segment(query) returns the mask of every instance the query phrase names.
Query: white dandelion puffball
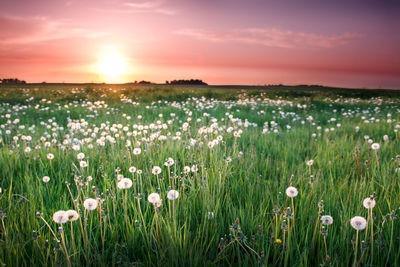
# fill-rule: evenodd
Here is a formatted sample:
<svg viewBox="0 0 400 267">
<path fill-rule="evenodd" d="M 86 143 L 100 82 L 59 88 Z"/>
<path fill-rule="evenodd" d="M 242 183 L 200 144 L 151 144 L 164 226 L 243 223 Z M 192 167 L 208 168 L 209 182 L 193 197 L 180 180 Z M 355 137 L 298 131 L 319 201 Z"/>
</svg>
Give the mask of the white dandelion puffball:
<svg viewBox="0 0 400 267">
<path fill-rule="evenodd" d="M 88 165 L 86 161 L 80 161 L 80 167 L 83 168 L 87 167 Z"/>
<path fill-rule="evenodd" d="M 151 193 L 148 197 L 148 201 L 153 204 L 155 204 L 159 201 L 161 200 L 160 195 L 157 193 Z"/>
<path fill-rule="evenodd" d="M 309 160 L 305 163 L 309 166 L 312 166 L 314 162 L 314 160 Z"/>
<path fill-rule="evenodd" d="M 124 178 L 120 180 L 117 185 L 119 189 L 129 189 L 132 185 L 133 183 L 131 179 L 127 178 Z"/>
<path fill-rule="evenodd" d="M 286 193 L 288 197 L 293 198 L 297 196 L 298 195 L 298 191 L 297 188 L 296 188 L 292 186 L 291 186 L 286 189 Z"/>
<path fill-rule="evenodd" d="M 63 224 L 67 222 L 68 221 L 68 217 L 66 212 L 62 210 L 58 211 L 53 214 L 53 218 L 52 218 L 54 222 L 56 222 L 58 224 Z"/>
<path fill-rule="evenodd" d="M 179 196 L 179 192 L 175 190 L 170 190 L 169 192 L 168 190 L 167 197 L 169 200 L 176 200 Z"/>
<path fill-rule="evenodd" d="M 67 210 L 66 213 L 68 220 L 68 221 L 73 222 L 71 221 L 75 221 L 79 219 L 79 213 L 77 211 L 73 210 Z"/>
<path fill-rule="evenodd" d="M 164 164 L 165 166 L 169 167 L 173 165 L 174 163 L 174 161 L 170 156 Z"/>
<path fill-rule="evenodd" d="M 366 228 L 367 224 L 367 222 L 365 218 L 360 216 L 356 216 L 352 218 L 351 217 L 350 223 L 353 228 L 357 230 L 364 230 Z"/>
<path fill-rule="evenodd" d="M 80 160 L 81 160 L 85 157 L 84 153 L 78 153 L 77 155 L 77 159 Z"/>
<path fill-rule="evenodd" d="M 97 207 L 97 200 L 96 200 L 92 198 L 89 198 L 84 201 L 84 206 L 86 210 L 95 210 Z"/>
<path fill-rule="evenodd" d="M 185 166 L 183 169 L 183 173 L 187 174 L 187 172 L 188 174 L 191 170 L 189 166 Z"/>
<path fill-rule="evenodd" d="M 135 155 L 139 155 L 141 153 L 141 149 L 139 148 L 134 148 L 133 151 L 134 156 Z"/>
<path fill-rule="evenodd" d="M 197 165 L 193 165 L 191 169 L 192 172 L 197 172 L 198 170 L 198 169 Z"/>
<path fill-rule="evenodd" d="M 157 202 L 153 203 L 153 204 L 155 208 L 159 208 L 162 204 L 162 199 L 158 200 Z"/>
<path fill-rule="evenodd" d="M 377 143 L 373 143 L 371 146 L 372 149 L 374 150 L 378 150 L 380 147 L 381 146 Z"/>
<path fill-rule="evenodd" d="M 44 176 L 42 179 L 42 180 L 44 183 L 48 183 L 50 181 L 50 177 L 48 176 Z"/>
<path fill-rule="evenodd" d="M 363 206 L 367 209 L 371 209 L 375 207 L 376 203 L 376 202 L 372 197 L 372 200 L 369 196 L 367 199 L 366 197 L 363 201 Z"/>
<path fill-rule="evenodd" d="M 320 217 L 322 218 L 320 219 L 322 224 L 325 225 L 331 225 L 333 222 L 333 220 L 332 216 L 329 215 L 325 215 Z"/>
<path fill-rule="evenodd" d="M 54 159 L 54 155 L 52 153 L 48 153 L 47 155 L 47 159 L 51 160 Z"/>
<path fill-rule="evenodd" d="M 161 168 L 158 166 L 154 166 L 152 170 L 152 174 L 155 175 L 157 175 L 161 173 Z"/>
<path fill-rule="evenodd" d="M 136 167 L 132 166 L 129 168 L 129 172 L 131 173 L 135 173 L 136 171 Z"/>
</svg>

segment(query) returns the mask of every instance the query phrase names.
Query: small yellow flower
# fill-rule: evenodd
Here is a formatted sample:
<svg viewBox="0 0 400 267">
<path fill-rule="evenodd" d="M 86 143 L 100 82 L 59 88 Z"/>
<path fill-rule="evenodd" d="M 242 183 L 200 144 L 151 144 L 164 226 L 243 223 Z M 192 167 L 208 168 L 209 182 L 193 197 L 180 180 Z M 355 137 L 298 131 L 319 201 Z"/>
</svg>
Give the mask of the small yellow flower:
<svg viewBox="0 0 400 267">
<path fill-rule="evenodd" d="M 275 242 L 273 243 L 277 244 L 281 244 L 282 242 L 282 240 L 280 239 L 275 239 Z"/>
</svg>

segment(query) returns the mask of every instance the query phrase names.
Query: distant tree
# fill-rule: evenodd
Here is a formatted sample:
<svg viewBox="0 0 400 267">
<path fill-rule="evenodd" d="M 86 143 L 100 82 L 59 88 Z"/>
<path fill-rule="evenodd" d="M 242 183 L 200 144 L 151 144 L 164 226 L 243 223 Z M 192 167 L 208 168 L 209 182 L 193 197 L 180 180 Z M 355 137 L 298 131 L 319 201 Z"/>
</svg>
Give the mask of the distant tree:
<svg viewBox="0 0 400 267">
<path fill-rule="evenodd" d="M 165 83 L 168 84 L 169 84 L 169 81 L 167 79 Z"/>
<path fill-rule="evenodd" d="M 1 78 L 1 83 L 4 84 L 26 84 L 26 81 L 17 79 L 18 78 L 3 78 L 2 80 Z"/>
<path fill-rule="evenodd" d="M 152 82 L 143 80 L 138 83 L 140 84 L 152 84 Z"/>
<path fill-rule="evenodd" d="M 180 79 L 182 80 L 173 80 L 169 82 L 169 84 L 178 85 L 208 85 L 208 84 L 199 79 L 194 79 L 186 80 Z"/>
</svg>

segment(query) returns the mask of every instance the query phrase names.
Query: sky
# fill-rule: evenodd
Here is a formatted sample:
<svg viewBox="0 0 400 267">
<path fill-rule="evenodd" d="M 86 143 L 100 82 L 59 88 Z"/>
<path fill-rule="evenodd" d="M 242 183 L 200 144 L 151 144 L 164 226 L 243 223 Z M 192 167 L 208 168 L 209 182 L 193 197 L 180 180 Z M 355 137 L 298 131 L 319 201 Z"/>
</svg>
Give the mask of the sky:
<svg viewBox="0 0 400 267">
<path fill-rule="evenodd" d="M 394 0 L 232 0 L 9 0 L 0 0 L 0 78 L 16 77 L 31 82 L 101 82 L 120 83 L 144 80 L 162 83 L 168 80 L 198 78 L 210 84 L 246 84 L 253 85 L 276 84 L 318 84 L 330 86 L 373 88 L 400 88 L 400 1 Z"/>
</svg>

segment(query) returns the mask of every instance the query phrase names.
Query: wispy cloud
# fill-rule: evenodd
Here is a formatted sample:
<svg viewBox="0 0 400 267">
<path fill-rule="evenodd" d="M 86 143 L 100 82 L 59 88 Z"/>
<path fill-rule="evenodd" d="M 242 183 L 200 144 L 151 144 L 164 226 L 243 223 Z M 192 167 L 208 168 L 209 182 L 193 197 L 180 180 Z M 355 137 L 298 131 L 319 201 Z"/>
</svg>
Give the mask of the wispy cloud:
<svg viewBox="0 0 400 267">
<path fill-rule="evenodd" d="M 305 48 L 309 47 L 328 48 L 334 47 L 345 44 L 354 39 L 362 37 L 362 35 L 357 33 L 347 33 L 332 35 L 323 35 L 311 33 L 300 32 L 296 32 L 288 30 L 283 30 L 275 28 L 245 28 L 247 29 L 242 29 L 220 32 L 203 30 L 201 29 L 183 29 L 174 33 L 186 36 L 200 40 L 206 40 L 216 42 L 222 42 L 231 41 L 244 43 L 255 44 L 271 47 L 288 48 Z"/>
<path fill-rule="evenodd" d="M 52 40 L 71 38 L 75 37 L 94 38 L 101 37 L 107 34 L 104 32 L 96 31 L 75 25 L 67 21 L 57 20 L 51 20 L 45 17 L 29 17 L 7 16 L 0 16 L 0 44 L 3 45 L 22 44 L 26 44 Z"/>
<path fill-rule="evenodd" d="M 174 15 L 178 12 L 177 11 L 176 9 L 168 8 L 164 7 L 162 1 L 146 1 L 142 2 L 132 1 L 128 1 L 130 2 L 126 2 L 122 5 L 131 9 L 127 11 L 142 13 L 157 13 L 167 15 Z"/>
</svg>

